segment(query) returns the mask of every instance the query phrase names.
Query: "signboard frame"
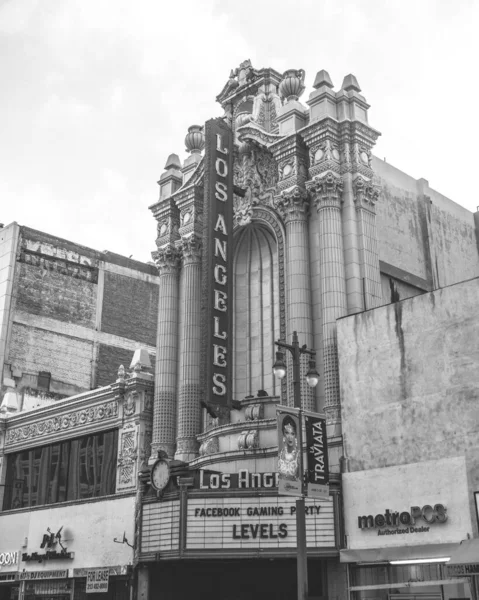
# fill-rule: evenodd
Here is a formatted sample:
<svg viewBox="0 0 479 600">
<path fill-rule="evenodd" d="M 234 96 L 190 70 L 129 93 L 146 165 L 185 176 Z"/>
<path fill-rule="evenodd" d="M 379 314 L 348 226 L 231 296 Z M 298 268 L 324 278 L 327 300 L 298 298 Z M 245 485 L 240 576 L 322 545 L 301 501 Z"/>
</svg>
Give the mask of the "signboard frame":
<svg viewBox="0 0 479 600">
<path fill-rule="evenodd" d="M 232 403 L 232 335 L 233 224 L 233 155 L 234 151 L 232 130 L 221 118 L 208 120 L 205 124 L 205 171 L 204 180 L 202 284 L 203 355 L 205 362 L 203 386 L 206 404 L 215 412 L 215 407 L 230 407 Z"/>
</svg>

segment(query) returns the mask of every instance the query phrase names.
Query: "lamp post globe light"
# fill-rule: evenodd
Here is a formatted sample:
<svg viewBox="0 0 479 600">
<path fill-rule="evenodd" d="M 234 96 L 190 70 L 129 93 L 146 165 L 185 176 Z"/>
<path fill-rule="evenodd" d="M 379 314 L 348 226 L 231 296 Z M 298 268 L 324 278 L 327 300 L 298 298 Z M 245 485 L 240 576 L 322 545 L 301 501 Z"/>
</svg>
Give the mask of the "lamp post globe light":
<svg viewBox="0 0 479 600">
<path fill-rule="evenodd" d="M 305 509 L 304 490 L 303 448 L 302 441 L 302 420 L 301 401 L 300 360 L 302 353 L 310 356 L 308 372 L 305 377 L 309 386 L 314 388 L 319 380 L 319 374 L 316 368 L 315 357 L 316 351 L 299 345 L 297 332 L 293 331 L 292 345 L 279 340 L 274 343 L 279 347 L 286 349 L 292 354 L 294 407 L 299 409 L 299 419 L 298 444 L 300 449 L 299 456 L 299 469 L 302 486 L 302 496 L 296 500 L 297 559 L 297 580 L 298 600 L 307 600 L 308 594 L 307 549 L 306 542 Z M 283 351 L 276 351 L 276 360 L 273 366 L 273 374 L 282 380 L 286 375 L 287 370 Z"/>
</svg>

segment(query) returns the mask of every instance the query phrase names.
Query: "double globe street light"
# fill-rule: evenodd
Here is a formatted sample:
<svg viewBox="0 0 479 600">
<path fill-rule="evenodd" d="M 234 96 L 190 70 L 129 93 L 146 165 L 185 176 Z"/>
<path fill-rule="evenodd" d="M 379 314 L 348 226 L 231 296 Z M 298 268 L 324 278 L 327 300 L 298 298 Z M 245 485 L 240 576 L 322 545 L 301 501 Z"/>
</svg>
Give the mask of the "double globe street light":
<svg viewBox="0 0 479 600">
<path fill-rule="evenodd" d="M 288 350 L 292 355 L 292 366 L 294 407 L 299 409 L 298 445 L 300 450 L 299 455 L 299 470 L 301 481 L 302 496 L 296 499 L 297 558 L 297 580 L 298 600 L 307 600 L 308 594 L 307 547 L 306 542 L 305 507 L 302 431 L 301 388 L 300 360 L 303 353 L 310 356 L 308 372 L 305 377 L 309 386 L 313 388 L 318 384 L 319 374 L 316 368 L 315 356 L 316 352 L 307 348 L 306 345 L 300 346 L 296 330 L 294 331 L 292 345 L 279 340 L 274 343 L 279 347 Z M 287 369 L 284 359 L 284 352 L 276 351 L 276 360 L 273 366 L 273 374 L 282 380 L 286 375 Z"/>
</svg>

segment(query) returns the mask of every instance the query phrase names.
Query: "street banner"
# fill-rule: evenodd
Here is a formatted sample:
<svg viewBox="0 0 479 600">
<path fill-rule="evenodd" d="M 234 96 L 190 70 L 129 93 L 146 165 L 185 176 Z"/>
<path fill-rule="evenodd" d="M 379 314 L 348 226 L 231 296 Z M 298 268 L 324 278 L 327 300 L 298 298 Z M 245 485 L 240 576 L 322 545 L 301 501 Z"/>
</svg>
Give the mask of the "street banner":
<svg viewBox="0 0 479 600">
<path fill-rule="evenodd" d="M 306 452 L 306 472 L 307 494 L 309 498 L 329 499 L 329 470 L 326 425 L 326 419 L 318 413 L 304 411 L 305 420 L 306 442 L 307 451 Z"/>
<path fill-rule="evenodd" d="M 278 495 L 302 496 L 301 449 L 301 428 L 299 410 L 292 407 L 276 406 L 277 420 L 278 442 Z"/>
<path fill-rule="evenodd" d="M 104 593 L 108 592 L 109 576 L 109 572 L 110 570 L 108 566 L 107 568 L 101 568 L 89 569 L 87 570 L 86 593 Z"/>
</svg>

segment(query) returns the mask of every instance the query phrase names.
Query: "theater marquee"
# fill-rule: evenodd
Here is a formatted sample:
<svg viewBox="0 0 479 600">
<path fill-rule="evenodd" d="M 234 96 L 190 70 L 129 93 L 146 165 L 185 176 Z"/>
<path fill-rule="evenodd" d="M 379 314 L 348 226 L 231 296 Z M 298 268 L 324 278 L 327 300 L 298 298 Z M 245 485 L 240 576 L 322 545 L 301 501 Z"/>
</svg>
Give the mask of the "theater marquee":
<svg viewBox="0 0 479 600">
<path fill-rule="evenodd" d="M 294 498 L 284 497 L 225 497 L 209 497 L 189 498 L 187 503 L 184 535 L 186 551 L 258 549 L 265 550 L 296 549 L 296 502 Z M 165 552 L 178 550 L 180 537 L 179 524 L 180 516 L 177 509 L 177 503 L 163 502 L 144 505 L 144 527 L 142 535 L 142 552 Z M 309 548 L 335 548 L 334 506 L 332 502 L 306 499 L 306 526 L 307 544 Z M 168 504 L 176 504 L 176 510 L 168 510 Z"/>
<path fill-rule="evenodd" d="M 203 258 L 203 339 L 206 364 L 204 384 L 206 402 L 213 406 L 231 406 L 231 372 L 232 266 L 233 214 L 233 138 L 231 130 L 222 119 L 213 119 L 205 123 L 205 164 Z"/>
</svg>

